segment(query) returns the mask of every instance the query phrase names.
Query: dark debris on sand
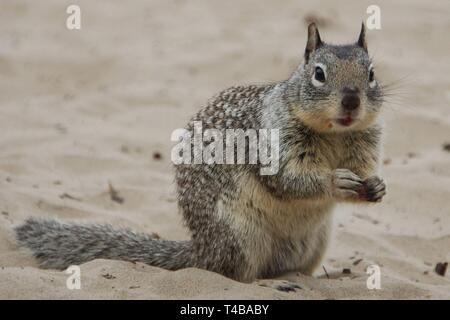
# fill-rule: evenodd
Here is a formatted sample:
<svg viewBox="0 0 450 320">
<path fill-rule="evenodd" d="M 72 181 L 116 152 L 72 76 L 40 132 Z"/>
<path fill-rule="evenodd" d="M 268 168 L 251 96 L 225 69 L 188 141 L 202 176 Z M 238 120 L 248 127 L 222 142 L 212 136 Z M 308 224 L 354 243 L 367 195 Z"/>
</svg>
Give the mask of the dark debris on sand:
<svg viewBox="0 0 450 320">
<path fill-rule="evenodd" d="M 450 143 L 444 143 L 443 146 L 443 150 L 445 151 L 450 152 Z"/>
<path fill-rule="evenodd" d="M 114 188 L 110 182 L 108 184 L 109 189 L 109 193 L 111 200 L 120 204 L 122 204 L 124 202 L 124 198 L 119 195 L 118 191 Z"/>
<path fill-rule="evenodd" d="M 445 276 L 447 270 L 448 264 L 448 262 L 443 262 L 445 263 L 438 262 L 435 267 L 435 271 L 438 275 L 443 276 Z"/>
</svg>

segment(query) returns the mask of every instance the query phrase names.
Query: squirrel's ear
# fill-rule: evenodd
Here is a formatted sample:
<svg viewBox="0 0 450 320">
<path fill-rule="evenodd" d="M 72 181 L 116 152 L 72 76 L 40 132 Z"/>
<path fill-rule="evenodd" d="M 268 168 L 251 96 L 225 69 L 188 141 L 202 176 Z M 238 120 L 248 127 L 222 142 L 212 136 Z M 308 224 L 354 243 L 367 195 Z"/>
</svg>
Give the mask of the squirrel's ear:
<svg viewBox="0 0 450 320">
<path fill-rule="evenodd" d="M 315 51 L 318 48 L 323 44 L 320 38 L 320 35 L 317 27 L 315 23 L 314 22 L 308 25 L 308 38 L 306 47 L 305 52 L 305 63 L 309 63 L 308 62 L 311 52 Z"/>
<path fill-rule="evenodd" d="M 363 21 L 362 24 L 360 34 L 357 43 L 357 45 L 361 47 L 367 52 L 367 45 L 365 37 L 365 26 Z"/>
</svg>

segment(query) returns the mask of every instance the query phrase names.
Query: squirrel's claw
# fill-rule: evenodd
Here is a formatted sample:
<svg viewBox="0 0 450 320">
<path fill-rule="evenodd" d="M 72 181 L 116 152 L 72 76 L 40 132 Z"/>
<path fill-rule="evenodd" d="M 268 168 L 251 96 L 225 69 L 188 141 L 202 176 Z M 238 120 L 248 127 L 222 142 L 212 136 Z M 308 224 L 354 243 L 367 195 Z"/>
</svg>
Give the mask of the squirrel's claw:
<svg viewBox="0 0 450 320">
<path fill-rule="evenodd" d="M 386 196 L 386 186 L 383 180 L 376 176 L 374 176 L 367 179 L 363 182 L 362 187 L 359 191 L 359 195 L 360 199 L 371 202 L 380 202 L 382 199 L 385 194 Z"/>
<path fill-rule="evenodd" d="M 357 199 L 359 196 L 359 192 L 363 187 L 363 182 L 360 177 L 351 171 L 347 169 L 337 169 L 334 171 L 333 182 L 333 194 L 336 198 L 343 199 Z"/>
</svg>

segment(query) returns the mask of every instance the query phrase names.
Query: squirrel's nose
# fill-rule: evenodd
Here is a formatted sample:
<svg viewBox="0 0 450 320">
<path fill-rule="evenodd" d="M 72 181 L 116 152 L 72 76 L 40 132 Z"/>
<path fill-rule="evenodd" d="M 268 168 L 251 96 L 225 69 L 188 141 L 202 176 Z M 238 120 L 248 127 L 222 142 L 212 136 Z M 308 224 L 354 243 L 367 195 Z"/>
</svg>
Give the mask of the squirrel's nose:
<svg viewBox="0 0 450 320">
<path fill-rule="evenodd" d="M 344 110 L 348 111 L 352 111 L 358 108 L 360 104 L 360 99 L 356 92 L 351 92 L 353 93 L 346 93 L 343 97 L 341 103 L 342 106 Z"/>
</svg>

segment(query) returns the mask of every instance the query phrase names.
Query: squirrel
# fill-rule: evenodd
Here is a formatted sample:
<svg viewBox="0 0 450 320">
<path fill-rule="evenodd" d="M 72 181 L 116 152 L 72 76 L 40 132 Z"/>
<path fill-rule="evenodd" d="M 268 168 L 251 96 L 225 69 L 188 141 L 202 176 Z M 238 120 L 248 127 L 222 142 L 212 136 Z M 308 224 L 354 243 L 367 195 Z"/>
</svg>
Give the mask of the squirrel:
<svg viewBox="0 0 450 320">
<path fill-rule="evenodd" d="M 386 193 L 385 182 L 377 175 L 381 150 L 382 127 L 378 118 L 384 99 L 382 87 L 375 78 L 373 65 L 367 49 L 364 22 L 356 43 L 341 45 L 332 45 L 322 41 L 316 23 L 308 25 L 308 36 L 303 61 L 287 80 L 267 85 L 236 86 L 223 91 L 213 98 L 191 119 L 186 128 L 192 130 L 194 121 L 201 121 L 206 128 L 279 129 L 279 171 L 272 175 L 259 175 L 260 164 L 232 165 L 204 164 L 183 164 L 175 166 L 178 205 L 191 234 L 191 241 L 170 241 L 125 229 L 116 230 L 109 225 L 63 223 L 52 219 L 30 218 L 14 229 L 19 244 L 30 249 L 43 268 L 62 269 L 98 258 L 140 262 L 170 270 L 193 267 L 209 270 L 242 282 L 271 278 L 290 271 L 311 275 L 320 263 L 328 244 L 331 227 L 333 206 L 340 202 L 378 203 Z"/>
</svg>

